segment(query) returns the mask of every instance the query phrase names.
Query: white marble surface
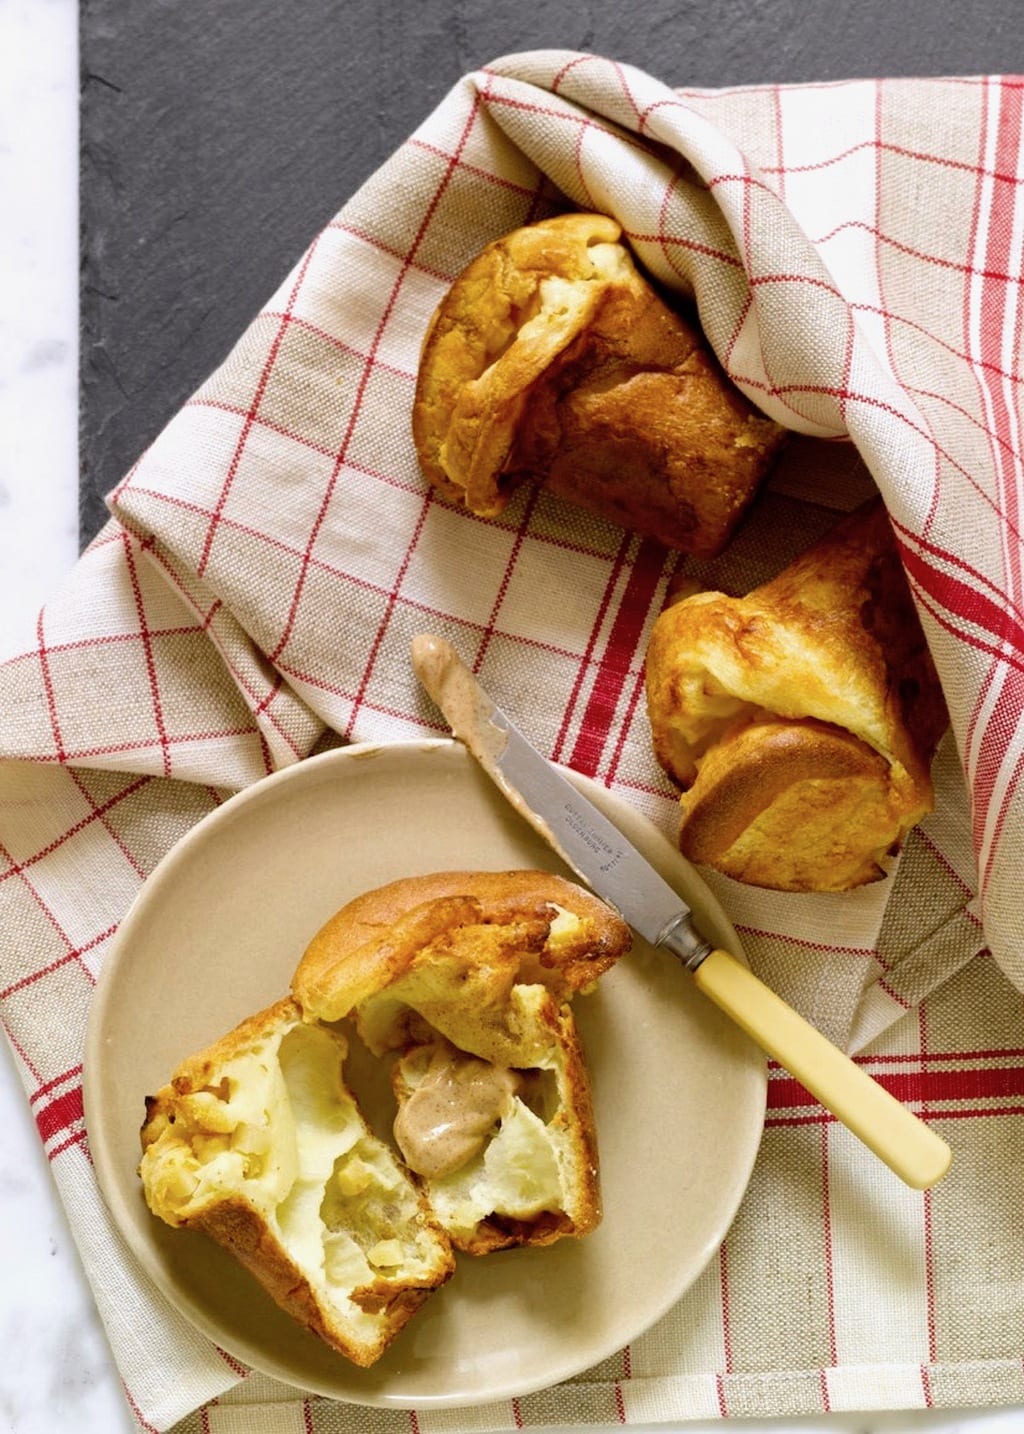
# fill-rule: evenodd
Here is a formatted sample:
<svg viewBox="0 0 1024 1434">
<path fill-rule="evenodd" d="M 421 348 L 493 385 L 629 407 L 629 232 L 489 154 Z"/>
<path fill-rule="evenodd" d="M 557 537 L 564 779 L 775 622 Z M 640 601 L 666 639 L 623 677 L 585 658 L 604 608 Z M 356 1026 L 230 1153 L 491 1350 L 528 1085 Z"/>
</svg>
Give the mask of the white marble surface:
<svg viewBox="0 0 1024 1434">
<path fill-rule="evenodd" d="M 77 6 L 74 0 L 0 0 L 0 527 L 0 654 L 10 654 L 32 632 L 39 605 L 76 559 L 77 547 Z M 26 1101 L 12 1051 L 5 1040 L 0 1057 L 0 1428 L 13 1434 L 122 1434 L 134 1429 Z"/>
<path fill-rule="evenodd" d="M 39 605 L 75 560 L 77 545 L 77 7 L 73 0 L 0 0 L 0 186 L 4 219 L 0 227 L 0 657 L 31 636 Z M 5 1042 L 0 1057 L 0 1353 L 0 1428 L 10 1434 L 118 1434 L 135 1429 L 30 1117 L 14 1055 Z M 932 1434 L 1004 1434 L 1024 1430 L 1024 1408 L 993 1411 L 846 1415 L 795 1421 L 730 1421 L 728 1427 L 751 1434 L 894 1434 L 898 1431 L 928 1431 Z M 723 1423 L 685 1425 L 694 1434 L 723 1429 Z"/>
</svg>

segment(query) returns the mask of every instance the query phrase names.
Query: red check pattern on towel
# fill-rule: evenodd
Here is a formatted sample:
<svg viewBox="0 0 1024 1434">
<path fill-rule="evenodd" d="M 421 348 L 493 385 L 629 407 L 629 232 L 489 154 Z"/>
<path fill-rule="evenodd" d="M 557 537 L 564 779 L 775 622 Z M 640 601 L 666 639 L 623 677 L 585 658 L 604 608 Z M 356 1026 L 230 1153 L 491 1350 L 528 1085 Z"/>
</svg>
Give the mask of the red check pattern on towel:
<svg viewBox="0 0 1024 1434">
<path fill-rule="evenodd" d="M 35 644 L 0 667 L 0 993 L 4 1020 L 140 1426 L 189 1430 L 454 1430 L 1024 1402 L 1021 1353 L 1024 1096 L 1024 946 L 1018 885 L 1024 846 L 1024 598 L 1021 555 L 1021 252 L 1024 245 L 1020 80 L 987 77 L 688 92 L 598 56 L 544 52 L 511 57 L 467 78 L 320 233 L 226 358 L 110 496 L 111 521 L 40 616 Z M 795 898 L 714 882 L 759 972 L 948 1136 L 956 1155 L 952 1174 L 930 1194 L 905 1191 L 781 1070 L 771 1070 L 767 1129 L 751 1187 L 723 1248 L 685 1299 L 628 1350 L 558 1389 L 479 1410 L 399 1412 L 310 1401 L 242 1368 L 199 1336 L 148 1287 L 108 1222 L 92 1177 L 81 1109 L 81 1052 L 91 989 L 126 908 L 162 854 L 229 793 L 337 738 L 387 740 L 440 731 L 409 670 L 409 639 L 427 627 L 449 636 L 532 738 L 554 758 L 599 778 L 671 832 L 675 804 L 651 757 L 641 683 L 647 632 L 679 573 L 739 592 L 774 572 L 876 484 L 886 500 L 950 704 L 954 730 L 937 763 L 939 802 L 886 881 L 851 895 Z M 755 515 L 720 560 L 694 565 L 531 491 L 491 522 L 453 511 L 424 488 L 410 444 L 409 416 L 420 338 L 444 287 L 489 238 L 566 204 L 615 214 L 652 275 L 696 302 L 706 332 L 734 381 L 797 434 Z"/>
</svg>

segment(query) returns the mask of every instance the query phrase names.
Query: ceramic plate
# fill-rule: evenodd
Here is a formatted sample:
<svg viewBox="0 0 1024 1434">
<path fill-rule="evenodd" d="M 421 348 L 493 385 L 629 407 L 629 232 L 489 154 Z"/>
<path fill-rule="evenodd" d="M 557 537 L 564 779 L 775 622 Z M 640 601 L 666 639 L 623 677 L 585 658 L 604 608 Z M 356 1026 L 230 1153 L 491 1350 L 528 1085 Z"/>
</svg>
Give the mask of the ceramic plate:
<svg viewBox="0 0 1024 1434">
<path fill-rule="evenodd" d="M 430 1299 L 374 1368 L 357 1369 L 283 1314 L 229 1255 L 197 1233 L 172 1230 L 148 1214 L 136 1173 L 144 1097 L 166 1082 L 177 1063 L 285 993 L 307 941 L 333 912 L 356 894 L 399 877 L 440 869 L 538 867 L 569 873 L 455 742 L 439 741 L 345 748 L 304 762 L 243 791 L 198 825 L 156 868 L 121 927 L 97 989 L 88 1032 L 85 1078 L 87 1128 L 99 1183 L 119 1228 L 155 1284 L 200 1330 L 239 1360 L 304 1390 L 371 1405 L 437 1407 L 473 1404 L 520 1395 L 566 1379 L 610 1356 L 657 1320 L 690 1286 L 721 1243 L 746 1186 L 763 1127 L 765 1063 L 745 1037 L 700 995 L 680 965 L 640 941 L 575 1008 L 592 1075 L 601 1158 L 604 1220 L 586 1239 L 461 1261 L 454 1279 Z M 738 951 L 737 937 L 703 883 L 646 819 L 584 778 L 572 777 L 684 895 L 714 942 Z"/>
</svg>

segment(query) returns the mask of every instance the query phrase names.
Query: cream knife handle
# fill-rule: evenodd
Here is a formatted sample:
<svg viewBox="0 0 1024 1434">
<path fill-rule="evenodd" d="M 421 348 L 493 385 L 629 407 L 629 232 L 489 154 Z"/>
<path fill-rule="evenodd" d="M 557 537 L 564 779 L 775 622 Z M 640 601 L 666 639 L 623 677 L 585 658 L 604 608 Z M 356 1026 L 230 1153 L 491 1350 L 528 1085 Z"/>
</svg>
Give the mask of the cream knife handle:
<svg viewBox="0 0 1024 1434">
<path fill-rule="evenodd" d="M 922 1190 L 938 1182 L 950 1167 L 951 1149 L 936 1133 L 806 1021 L 733 956 L 721 949 L 712 951 L 692 971 L 698 987 L 770 1055 L 777 1059 L 792 1075 L 909 1186 Z"/>
</svg>

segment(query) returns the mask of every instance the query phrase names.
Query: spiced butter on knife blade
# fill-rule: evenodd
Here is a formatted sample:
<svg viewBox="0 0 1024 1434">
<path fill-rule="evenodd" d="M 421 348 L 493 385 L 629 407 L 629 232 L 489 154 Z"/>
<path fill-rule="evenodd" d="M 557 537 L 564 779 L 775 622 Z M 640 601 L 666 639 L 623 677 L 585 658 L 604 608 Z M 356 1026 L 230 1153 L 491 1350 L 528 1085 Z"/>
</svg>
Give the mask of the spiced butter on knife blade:
<svg viewBox="0 0 1024 1434">
<path fill-rule="evenodd" d="M 675 955 L 693 976 L 697 986 L 907 1184 L 918 1189 L 934 1185 L 947 1171 L 952 1157 L 948 1144 L 727 952 L 713 948 L 693 924 L 691 909 L 618 829 L 535 749 L 490 698 L 447 641 L 425 633 L 412 641 L 412 661 L 418 677 L 450 726 L 513 807 L 596 893 L 618 910 L 641 937 Z"/>
</svg>

